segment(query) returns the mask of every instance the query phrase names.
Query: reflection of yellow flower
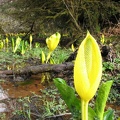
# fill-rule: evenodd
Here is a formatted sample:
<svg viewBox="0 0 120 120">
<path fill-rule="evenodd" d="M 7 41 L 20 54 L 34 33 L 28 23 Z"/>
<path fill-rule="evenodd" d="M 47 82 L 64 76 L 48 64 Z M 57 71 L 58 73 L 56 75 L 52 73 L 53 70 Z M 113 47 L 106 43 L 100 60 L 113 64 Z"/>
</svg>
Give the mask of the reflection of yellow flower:
<svg viewBox="0 0 120 120">
<path fill-rule="evenodd" d="M 98 45 L 95 39 L 91 36 L 89 32 L 88 32 L 86 37 L 81 44 L 79 48 L 77 56 L 75 61 L 74 72 L 74 80 L 75 88 L 77 92 L 81 98 L 81 99 L 85 101 L 89 101 L 95 94 L 100 82 L 102 73 L 102 60 L 100 50 Z"/>
<path fill-rule="evenodd" d="M 48 38 L 46 39 L 47 47 L 48 47 L 50 51 L 54 51 L 54 50 L 57 46 L 60 40 L 61 35 L 59 34 L 61 33 L 56 32 L 56 33 L 52 35 Z"/>
</svg>

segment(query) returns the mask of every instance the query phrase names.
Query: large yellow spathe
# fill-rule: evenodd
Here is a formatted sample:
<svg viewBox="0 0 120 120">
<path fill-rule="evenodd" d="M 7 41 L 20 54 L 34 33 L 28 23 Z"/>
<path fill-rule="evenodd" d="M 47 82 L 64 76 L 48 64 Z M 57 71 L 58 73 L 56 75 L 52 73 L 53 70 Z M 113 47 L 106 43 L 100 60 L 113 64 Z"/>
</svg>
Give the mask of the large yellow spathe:
<svg viewBox="0 0 120 120">
<path fill-rule="evenodd" d="M 51 52 L 54 51 L 55 48 L 57 47 L 60 40 L 61 35 L 59 34 L 61 33 L 56 32 L 56 33 L 52 35 L 46 39 L 47 46 Z"/>
<path fill-rule="evenodd" d="M 91 35 L 88 31 L 86 37 L 82 42 L 79 48 L 77 56 L 75 61 L 74 70 L 74 82 L 75 88 L 77 92 L 81 98 L 81 99 L 85 101 L 89 101 L 95 94 L 100 82 L 102 74 L 102 59 L 99 47 L 96 41 Z"/>
</svg>

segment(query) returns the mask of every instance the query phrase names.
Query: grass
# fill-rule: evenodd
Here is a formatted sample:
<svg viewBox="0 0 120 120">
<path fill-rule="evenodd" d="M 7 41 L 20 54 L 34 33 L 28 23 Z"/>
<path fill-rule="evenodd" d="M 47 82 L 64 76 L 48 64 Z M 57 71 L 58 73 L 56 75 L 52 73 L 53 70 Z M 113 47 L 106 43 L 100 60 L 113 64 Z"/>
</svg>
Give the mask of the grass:
<svg viewBox="0 0 120 120">
<path fill-rule="evenodd" d="M 21 68 L 27 65 L 26 62 L 26 61 L 31 59 L 31 63 L 35 63 L 34 64 L 38 62 L 40 65 L 41 63 L 41 53 L 43 50 L 47 58 L 48 50 L 45 46 L 44 48 L 39 47 L 37 48 L 33 48 L 32 50 L 26 51 L 27 52 L 23 55 L 22 55 L 18 53 L 14 53 L 11 51 L 5 52 L 7 51 L 1 50 L 0 53 L 0 68 L 1 70 L 6 69 L 10 69 L 11 66 L 11 69 L 15 67 L 16 68 Z M 65 49 L 58 47 L 55 51 L 54 50 L 51 58 L 54 60 L 55 64 L 59 64 L 63 62 L 64 62 L 65 58 L 66 60 L 67 58 L 72 51 L 69 49 L 63 48 Z"/>
</svg>

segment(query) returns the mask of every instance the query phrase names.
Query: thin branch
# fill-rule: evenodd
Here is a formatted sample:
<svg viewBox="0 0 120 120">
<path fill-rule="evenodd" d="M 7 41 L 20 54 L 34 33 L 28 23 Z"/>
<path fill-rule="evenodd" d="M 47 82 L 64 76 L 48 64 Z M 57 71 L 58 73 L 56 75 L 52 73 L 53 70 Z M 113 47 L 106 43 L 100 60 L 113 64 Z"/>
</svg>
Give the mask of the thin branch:
<svg viewBox="0 0 120 120">
<path fill-rule="evenodd" d="M 75 18 L 71 12 L 68 6 L 65 2 L 66 1 L 62 0 L 68 11 L 73 20 L 73 21 L 80 32 L 82 31 Z"/>
</svg>

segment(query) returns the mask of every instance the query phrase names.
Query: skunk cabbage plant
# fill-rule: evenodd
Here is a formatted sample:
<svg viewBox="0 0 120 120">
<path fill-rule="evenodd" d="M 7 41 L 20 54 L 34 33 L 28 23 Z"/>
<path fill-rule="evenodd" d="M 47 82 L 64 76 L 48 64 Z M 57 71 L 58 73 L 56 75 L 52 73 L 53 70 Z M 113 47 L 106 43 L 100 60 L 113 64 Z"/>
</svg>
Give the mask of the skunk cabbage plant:
<svg viewBox="0 0 120 120">
<path fill-rule="evenodd" d="M 92 99 L 96 92 L 100 83 L 102 74 L 102 59 L 99 47 L 96 41 L 91 35 L 88 31 L 86 37 L 82 42 L 78 50 L 78 52 L 77 56 L 75 60 L 74 71 L 74 82 L 75 88 L 77 92 L 81 99 L 82 107 L 82 120 L 88 120 L 88 102 Z"/>
</svg>

